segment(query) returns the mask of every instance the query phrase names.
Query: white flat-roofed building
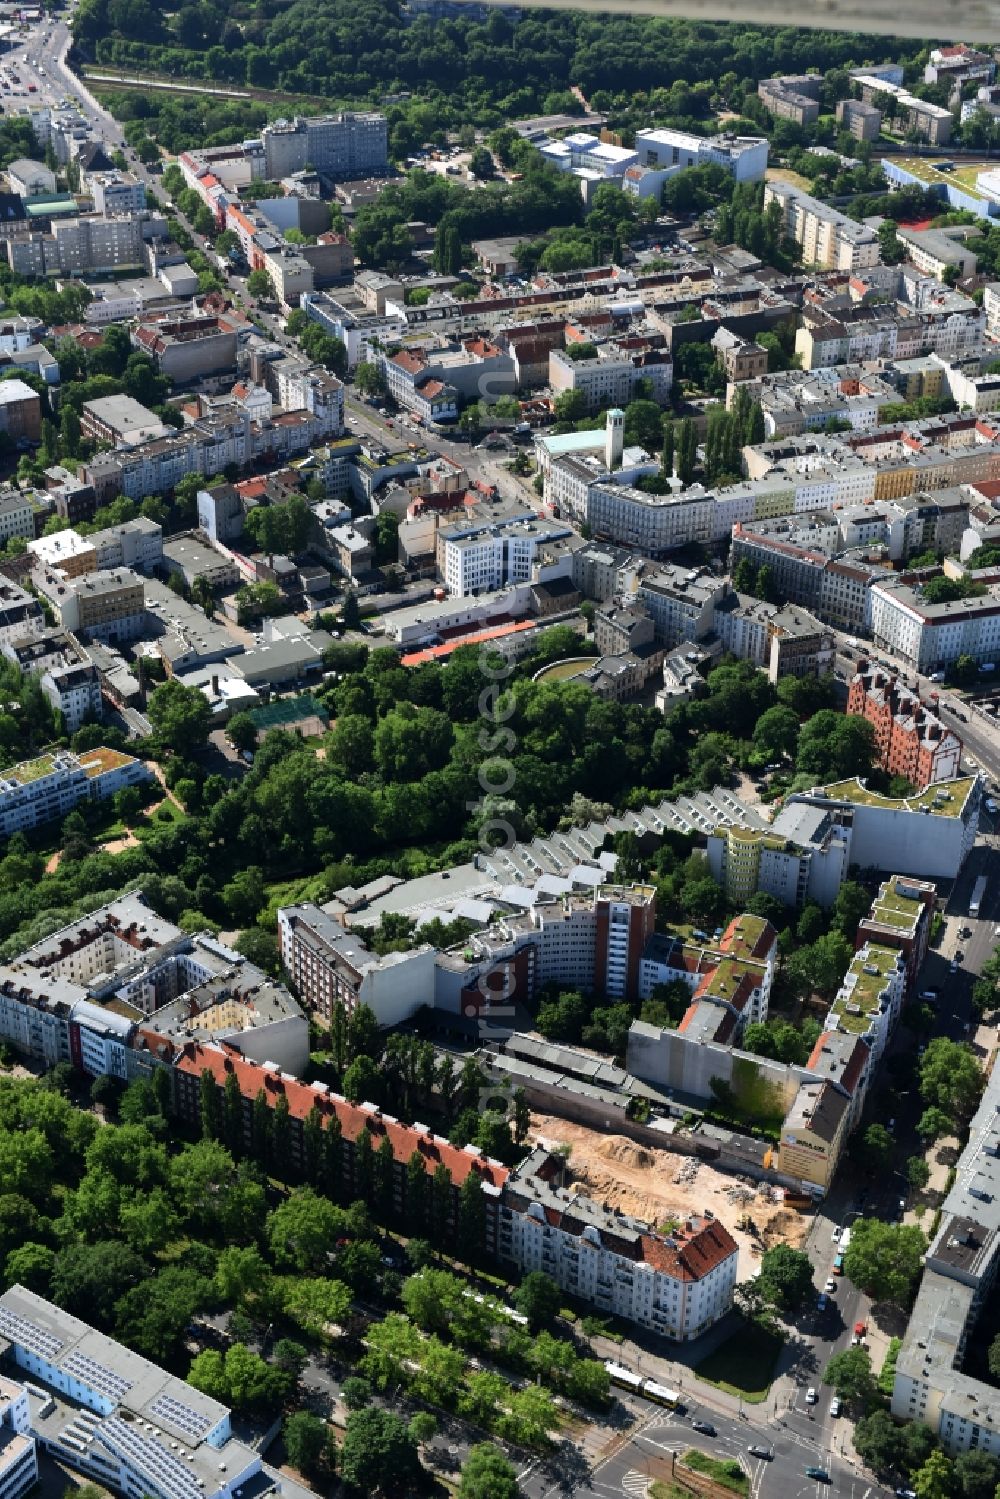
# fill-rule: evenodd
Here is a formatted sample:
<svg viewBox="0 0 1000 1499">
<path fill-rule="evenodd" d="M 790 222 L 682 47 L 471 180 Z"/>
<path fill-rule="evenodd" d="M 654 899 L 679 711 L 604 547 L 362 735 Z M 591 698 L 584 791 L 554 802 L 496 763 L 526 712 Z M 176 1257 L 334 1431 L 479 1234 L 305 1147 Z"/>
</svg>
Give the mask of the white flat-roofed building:
<svg viewBox="0 0 1000 1499">
<path fill-rule="evenodd" d="M 754 181 L 763 179 L 768 161 L 769 144 L 766 137 L 739 137 L 730 135 L 696 136 L 683 131 L 666 128 L 652 128 L 636 132 L 635 143 L 639 168 L 657 169 L 668 174 L 709 163 L 724 167 L 737 181 Z"/>
<path fill-rule="evenodd" d="M 42 1447 L 59 1462 L 130 1499 L 232 1499 L 238 1489 L 262 1471 L 260 1454 L 232 1437 L 229 1409 L 48 1301 L 16 1284 L 0 1296 L 0 1333 L 9 1345 L 11 1356 L 32 1385 L 41 1385 L 48 1396 L 32 1408 L 30 1431 Z"/>
<path fill-rule="evenodd" d="M 483 592 L 493 592 L 509 585 L 530 581 L 538 550 L 548 543 L 571 535 L 570 528 L 564 524 L 538 517 L 527 511 L 499 519 L 462 521 L 438 529 L 436 543 L 438 573 L 451 594 L 458 597 Z"/>
<path fill-rule="evenodd" d="M 983 784 L 973 775 L 934 783 L 912 797 L 892 798 L 872 792 L 857 778 L 834 783 L 809 793 L 795 793 L 774 823 L 776 831 L 795 810 L 808 807 L 828 810 L 851 827 L 850 859 L 859 867 L 929 879 L 955 879 L 976 841 Z"/>
<path fill-rule="evenodd" d="M 0 1375 L 0 1499 L 17 1499 L 37 1483 L 38 1471 L 36 1443 L 30 1429 L 30 1409 L 27 1389 L 24 1385 Z"/>
<path fill-rule="evenodd" d="M 141 761 L 114 750 L 98 748 L 76 755 L 67 750 L 60 750 L 0 771 L 0 835 L 7 836 L 16 831 L 27 830 L 51 820 L 60 819 L 84 800 L 105 800 L 124 787 L 149 782 L 152 776 Z"/>
<path fill-rule="evenodd" d="M 885 579 L 873 586 L 871 598 L 872 629 L 875 646 L 890 651 L 924 674 L 952 665 L 961 655 L 969 655 L 976 663 L 1000 660 L 1000 590 L 993 586 L 982 596 L 932 604 L 923 598 L 921 588 Z"/>
</svg>

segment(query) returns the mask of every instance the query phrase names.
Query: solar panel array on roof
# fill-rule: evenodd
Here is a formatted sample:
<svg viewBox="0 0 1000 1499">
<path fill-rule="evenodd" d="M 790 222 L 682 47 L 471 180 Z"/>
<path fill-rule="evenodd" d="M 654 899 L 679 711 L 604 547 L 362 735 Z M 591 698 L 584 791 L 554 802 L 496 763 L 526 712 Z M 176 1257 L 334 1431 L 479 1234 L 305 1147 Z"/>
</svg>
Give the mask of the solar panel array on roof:
<svg viewBox="0 0 1000 1499">
<path fill-rule="evenodd" d="M 161 1393 L 149 1406 L 150 1414 L 172 1425 L 194 1441 L 202 1439 L 211 1428 L 212 1422 L 206 1418 L 205 1414 L 165 1393 Z"/>
<path fill-rule="evenodd" d="M 125 1378 L 94 1359 L 78 1350 L 74 1350 L 63 1360 L 61 1368 L 78 1379 L 89 1388 L 118 1404 L 132 1387 L 133 1381 Z"/>
<path fill-rule="evenodd" d="M 114 1416 L 108 1418 L 101 1426 L 99 1438 L 110 1450 L 123 1459 L 143 1477 L 148 1477 L 155 1485 L 156 1491 L 170 1499 L 198 1499 L 200 1491 L 198 1480 L 190 1470 L 159 1441 L 153 1438 L 141 1435 L 135 1425 Z"/>
<path fill-rule="evenodd" d="M 36 1323 L 11 1312 L 0 1305 L 0 1334 L 29 1351 L 49 1361 L 55 1357 L 63 1346 L 63 1341 Z"/>
</svg>

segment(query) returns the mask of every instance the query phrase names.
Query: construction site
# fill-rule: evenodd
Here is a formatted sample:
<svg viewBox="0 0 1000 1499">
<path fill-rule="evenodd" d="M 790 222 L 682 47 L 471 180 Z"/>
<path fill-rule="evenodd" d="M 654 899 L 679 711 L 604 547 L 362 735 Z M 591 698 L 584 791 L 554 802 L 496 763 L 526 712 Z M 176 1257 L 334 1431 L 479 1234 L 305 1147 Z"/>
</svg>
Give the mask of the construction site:
<svg viewBox="0 0 1000 1499">
<path fill-rule="evenodd" d="M 641 1144 L 617 1134 L 606 1135 L 576 1123 L 532 1111 L 530 1138 L 566 1155 L 568 1176 L 597 1200 L 661 1229 L 690 1215 L 710 1211 L 727 1228 L 739 1245 L 739 1279 L 753 1277 L 763 1252 L 779 1243 L 798 1248 L 804 1241 L 810 1224 L 809 1215 L 788 1204 L 782 1187 L 721 1171 L 701 1159 Z"/>
</svg>

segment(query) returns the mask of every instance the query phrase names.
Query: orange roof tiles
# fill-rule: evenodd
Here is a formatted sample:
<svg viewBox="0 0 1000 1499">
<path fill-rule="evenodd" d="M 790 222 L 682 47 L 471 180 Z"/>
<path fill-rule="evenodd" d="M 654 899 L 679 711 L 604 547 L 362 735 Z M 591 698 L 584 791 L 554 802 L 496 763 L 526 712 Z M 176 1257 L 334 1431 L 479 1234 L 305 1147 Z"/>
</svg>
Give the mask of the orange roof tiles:
<svg viewBox="0 0 1000 1499">
<path fill-rule="evenodd" d="M 177 1071 L 199 1078 L 207 1070 L 221 1088 L 230 1072 L 236 1076 L 243 1097 L 255 1100 L 262 1087 L 272 1107 L 282 1093 L 287 1100 L 291 1117 L 304 1121 L 315 1105 L 326 1123 L 335 1113 L 345 1140 L 354 1142 L 366 1127 L 378 1146 L 382 1138 L 389 1138 L 395 1160 L 404 1166 L 418 1150 L 429 1174 L 442 1164 L 450 1171 L 453 1184 L 458 1187 L 474 1172 L 487 1184 L 499 1189 L 507 1179 L 508 1169 L 496 1162 L 450 1145 L 445 1139 L 389 1119 L 327 1091 L 319 1091 L 300 1080 L 247 1060 L 234 1048 L 223 1045 L 206 1047 L 192 1042 L 185 1045 L 176 1063 Z"/>
</svg>

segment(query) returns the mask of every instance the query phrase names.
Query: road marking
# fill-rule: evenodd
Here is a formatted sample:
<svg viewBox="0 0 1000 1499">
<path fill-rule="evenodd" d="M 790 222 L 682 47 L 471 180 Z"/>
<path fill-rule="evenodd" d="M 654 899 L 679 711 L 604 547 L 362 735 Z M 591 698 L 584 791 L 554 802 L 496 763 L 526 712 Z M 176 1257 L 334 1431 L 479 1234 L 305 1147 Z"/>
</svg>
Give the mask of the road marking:
<svg viewBox="0 0 1000 1499">
<path fill-rule="evenodd" d="M 651 1479 L 635 1470 L 629 1470 L 622 1478 L 622 1490 L 634 1499 L 648 1499 Z"/>
</svg>

